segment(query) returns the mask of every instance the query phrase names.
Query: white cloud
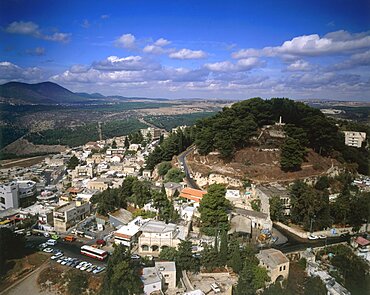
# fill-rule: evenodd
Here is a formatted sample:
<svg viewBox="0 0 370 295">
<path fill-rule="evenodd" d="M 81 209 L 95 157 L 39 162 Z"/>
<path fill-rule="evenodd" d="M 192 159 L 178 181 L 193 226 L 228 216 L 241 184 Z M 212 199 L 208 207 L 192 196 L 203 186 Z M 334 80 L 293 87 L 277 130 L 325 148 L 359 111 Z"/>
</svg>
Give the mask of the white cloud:
<svg viewBox="0 0 370 295">
<path fill-rule="evenodd" d="M 288 66 L 287 66 L 286 70 L 289 71 L 307 71 L 313 68 L 312 67 L 307 61 L 305 61 L 300 59 L 295 61 Z"/>
<path fill-rule="evenodd" d="M 255 56 L 316 56 L 338 54 L 346 54 L 363 49 L 370 48 L 370 32 L 366 32 L 355 34 L 353 34 L 343 30 L 330 33 L 322 37 L 317 34 L 299 36 L 292 39 L 293 40 L 285 41 L 281 46 L 271 47 L 265 47 L 261 49 L 255 49 L 251 48 L 247 49 L 243 49 L 233 53 L 232 57 L 237 59 Z"/>
<path fill-rule="evenodd" d="M 149 59 L 146 59 L 140 56 L 132 56 L 124 57 L 120 58 L 116 56 L 109 56 L 104 60 L 97 62 L 93 63 L 93 68 L 98 70 L 105 71 L 132 71 L 153 70 L 161 69 L 161 65 Z"/>
<path fill-rule="evenodd" d="M 59 42 L 66 43 L 70 41 L 70 38 L 71 34 L 69 33 L 61 33 L 57 32 L 52 34 L 45 34 L 40 30 L 38 25 L 32 22 L 15 21 L 10 24 L 5 28 L 5 32 L 12 34 L 19 34 L 32 36 L 32 37 L 46 40 Z"/>
<path fill-rule="evenodd" d="M 24 81 L 29 82 L 38 81 L 43 78 L 43 74 L 41 69 L 36 67 L 33 67 L 23 68 L 19 66 L 7 61 L 2 61 L 4 62 L 0 62 L 0 79 L 1 83 L 4 83 L 10 81 Z"/>
<path fill-rule="evenodd" d="M 171 43 L 170 41 L 163 38 L 160 38 L 154 42 L 153 45 L 161 47 L 169 45 Z"/>
<path fill-rule="evenodd" d="M 353 55 L 348 59 L 331 67 L 328 69 L 337 70 L 351 69 L 353 68 L 366 66 L 370 66 L 370 50 L 364 52 L 355 54 Z"/>
<path fill-rule="evenodd" d="M 202 59 L 207 57 L 207 53 L 201 50 L 193 51 L 195 50 L 185 49 L 186 48 L 170 53 L 169 56 L 170 58 L 177 59 L 183 59 L 181 60 L 188 59 Z"/>
<path fill-rule="evenodd" d="M 242 59 L 238 60 L 235 64 L 229 61 L 225 61 L 205 64 L 204 67 L 214 72 L 230 72 L 247 71 L 260 66 L 262 65 L 258 58 L 252 57 L 244 59 Z"/>
<path fill-rule="evenodd" d="M 147 53 L 156 54 L 162 54 L 166 52 L 166 50 L 159 46 L 152 45 L 148 45 L 144 47 L 143 52 Z"/>
<path fill-rule="evenodd" d="M 110 15 L 104 14 L 99 17 L 102 19 L 106 19 L 110 18 Z"/>
<path fill-rule="evenodd" d="M 130 34 L 124 34 L 117 39 L 115 41 L 116 46 L 124 48 L 128 48 L 128 49 L 136 47 L 135 46 L 135 41 L 136 39 L 134 35 Z"/>
</svg>

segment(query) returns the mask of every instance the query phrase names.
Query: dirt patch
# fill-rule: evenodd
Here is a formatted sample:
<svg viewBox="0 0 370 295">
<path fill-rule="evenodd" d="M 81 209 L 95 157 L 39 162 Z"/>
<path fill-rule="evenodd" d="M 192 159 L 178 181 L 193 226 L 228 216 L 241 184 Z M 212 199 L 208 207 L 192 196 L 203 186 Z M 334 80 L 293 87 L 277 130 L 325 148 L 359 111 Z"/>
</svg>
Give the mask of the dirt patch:
<svg viewBox="0 0 370 295">
<path fill-rule="evenodd" d="M 24 257 L 20 259 L 16 259 L 10 260 L 7 264 L 11 267 L 5 276 L 0 285 L 0 291 L 4 290 L 11 285 L 17 281 L 23 278 L 28 274 L 43 264 L 47 260 L 49 256 L 44 253 L 38 252 Z"/>
<path fill-rule="evenodd" d="M 58 153 L 62 152 L 66 150 L 66 146 L 56 145 L 36 145 L 26 140 L 26 139 L 21 138 L 3 148 L 1 151 L 6 154 L 14 154 L 19 156 L 24 155 L 29 155 L 39 153 Z"/>
<path fill-rule="evenodd" d="M 187 156 L 188 163 L 192 171 L 206 177 L 211 173 L 215 173 L 239 179 L 243 179 L 247 178 L 260 183 L 275 181 L 288 181 L 325 174 L 332 166 L 339 166 L 339 163 L 333 159 L 323 157 L 316 153 L 310 148 L 300 171 L 292 172 L 285 172 L 280 169 L 280 152 L 272 150 L 263 150 L 256 147 L 249 147 L 236 152 L 234 159 L 230 162 L 226 163 L 220 159 L 218 153 L 212 153 L 207 156 L 201 156 L 193 152 Z"/>
<path fill-rule="evenodd" d="M 3 168 L 20 167 L 29 167 L 36 164 L 40 163 L 48 156 L 36 156 L 38 157 L 34 157 L 22 159 L 10 159 L 2 161 L 0 161 L 0 167 Z"/>
</svg>

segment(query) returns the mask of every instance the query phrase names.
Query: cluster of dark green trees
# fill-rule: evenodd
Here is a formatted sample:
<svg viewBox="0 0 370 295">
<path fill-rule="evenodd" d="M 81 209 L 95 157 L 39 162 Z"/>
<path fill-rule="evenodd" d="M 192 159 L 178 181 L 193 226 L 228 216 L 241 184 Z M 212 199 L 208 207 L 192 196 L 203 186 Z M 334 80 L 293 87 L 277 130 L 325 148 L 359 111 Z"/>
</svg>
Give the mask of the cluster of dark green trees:
<svg viewBox="0 0 370 295">
<path fill-rule="evenodd" d="M 364 294 L 364 290 L 369 290 L 370 282 L 369 272 L 370 268 L 369 267 L 365 260 L 357 256 L 348 246 L 342 245 L 338 245 L 334 246 L 331 246 L 326 249 L 320 251 L 319 254 L 320 255 L 327 253 L 331 253 L 335 254 L 330 258 L 330 263 L 336 268 L 331 271 L 331 275 L 336 278 L 336 280 L 347 288 L 351 293 L 351 294 L 358 295 Z"/>
<path fill-rule="evenodd" d="M 225 186 L 220 184 L 213 184 L 209 186 L 207 193 L 203 197 L 199 207 L 199 211 L 201 216 L 201 228 L 202 232 L 208 235 L 216 235 L 219 230 L 227 231 L 229 229 L 228 216 L 228 212 L 231 208 L 230 202 L 225 198 L 226 190 Z"/>
<path fill-rule="evenodd" d="M 102 286 L 100 293 L 102 295 L 125 295 L 142 294 L 142 283 L 140 279 L 140 271 L 137 264 L 135 264 L 131 258 L 130 252 L 123 245 L 118 245 L 109 259 Z"/>
<path fill-rule="evenodd" d="M 108 213 L 120 208 L 127 208 L 127 204 L 130 203 L 138 208 L 142 208 L 148 202 L 152 201 L 154 208 L 158 209 L 158 218 L 167 222 L 172 221 L 176 221 L 178 218 L 178 214 L 174 207 L 172 202 L 167 197 L 163 186 L 160 191 L 152 189 L 150 181 L 140 181 L 135 177 L 129 176 L 123 180 L 122 187 L 113 189 L 109 188 L 91 198 L 91 202 L 96 205 L 98 213 L 107 216 Z"/>
<path fill-rule="evenodd" d="M 178 128 L 177 132 L 171 133 L 168 138 L 164 139 L 154 150 L 146 159 L 146 169 L 153 170 L 156 165 L 162 162 L 167 161 L 171 161 L 173 156 L 179 154 L 184 151 L 192 144 L 193 140 L 193 128 L 187 128 L 183 131 Z"/>
<path fill-rule="evenodd" d="M 0 230 L 0 278 L 6 273 L 7 269 L 7 264 L 8 260 L 18 258 L 22 258 L 25 253 L 25 240 L 23 235 L 16 234 L 7 228 L 1 227 Z"/>
<path fill-rule="evenodd" d="M 255 255 L 256 253 L 255 249 L 250 246 L 245 246 L 241 247 L 236 236 L 231 236 L 229 239 L 225 230 L 218 232 L 220 235 L 215 237 L 215 241 L 214 245 L 205 245 L 203 251 L 198 255 L 192 255 L 192 243 L 189 241 L 181 241 L 177 250 L 171 247 L 163 249 L 160 254 L 159 258 L 163 260 L 175 261 L 178 270 L 186 270 L 194 272 L 198 272 L 202 268 L 208 271 L 213 271 L 227 266 L 232 268 L 234 272 L 239 274 L 239 281 L 233 294 L 241 295 L 250 294 L 256 294 L 256 290 L 264 287 L 269 278 L 266 269 L 259 266 L 259 262 Z"/>
<path fill-rule="evenodd" d="M 347 173 L 337 177 L 337 179 L 331 179 L 325 176 L 321 177 L 314 186 L 309 185 L 301 181 L 296 181 L 290 189 L 291 204 L 290 217 L 291 222 L 302 225 L 307 230 L 319 230 L 330 227 L 334 224 L 348 225 L 354 227 L 355 230 L 360 228 L 361 225 L 369 221 L 370 215 L 370 193 L 363 192 L 359 192 L 356 187 L 351 185 L 352 181 L 351 175 Z M 275 196 L 270 199 L 270 213 L 272 220 L 277 221 L 286 222 L 287 218 L 284 214 L 284 207 L 279 197 Z M 339 195 L 333 202 L 329 202 L 329 186 L 332 181 L 340 182 L 343 186 Z"/>
<path fill-rule="evenodd" d="M 283 98 L 273 98 L 269 100 L 264 100 L 260 98 L 254 98 L 236 103 L 212 117 L 198 121 L 195 130 L 195 143 L 200 154 L 205 155 L 217 149 L 225 160 L 231 160 L 237 150 L 249 145 L 251 138 L 257 134 L 257 130 L 264 125 L 276 122 L 281 115 L 286 124 L 285 129 L 288 136 L 282 147 L 282 153 L 281 166 L 283 170 L 290 171 L 299 169 L 306 153 L 306 148 L 311 148 L 322 155 L 335 157 L 339 160 L 356 163 L 359 173 L 369 174 L 369 152 L 364 148 L 358 149 L 349 147 L 344 145 L 344 136 L 339 130 L 334 119 L 328 118 L 318 109 L 313 108 L 303 103 Z"/>
</svg>

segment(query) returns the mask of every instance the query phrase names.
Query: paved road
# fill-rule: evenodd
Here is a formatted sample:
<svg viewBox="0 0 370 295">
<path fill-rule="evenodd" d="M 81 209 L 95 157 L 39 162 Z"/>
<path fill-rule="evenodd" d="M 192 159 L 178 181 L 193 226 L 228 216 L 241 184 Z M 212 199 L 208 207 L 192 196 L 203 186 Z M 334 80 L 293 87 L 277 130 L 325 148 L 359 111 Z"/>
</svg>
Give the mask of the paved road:
<svg viewBox="0 0 370 295">
<path fill-rule="evenodd" d="M 321 247 L 327 245 L 331 245 L 343 242 L 349 242 L 350 237 L 332 237 L 325 239 L 314 240 L 302 239 L 281 228 L 277 227 L 280 232 L 286 236 L 288 240 L 287 243 L 280 245 L 274 245 L 273 248 L 275 248 L 285 253 L 293 252 L 297 251 L 304 250 L 310 247 Z"/>
<path fill-rule="evenodd" d="M 103 262 L 89 257 L 81 254 L 80 252 L 80 248 L 83 244 L 83 243 L 75 241 L 76 242 L 66 242 L 61 239 L 59 239 L 56 246 L 48 246 L 48 247 L 61 250 L 64 254 L 66 256 L 89 262 L 94 264 L 95 265 L 104 266 L 106 265 L 106 261 Z M 29 244 L 38 245 L 47 241 L 49 239 L 42 236 L 29 236 L 31 237 L 27 237 L 27 244 Z"/>
<path fill-rule="evenodd" d="M 185 177 L 190 187 L 196 189 L 200 189 L 196 182 L 195 181 L 191 176 L 186 162 L 186 156 L 196 148 L 194 147 L 190 147 L 190 148 L 178 156 L 178 159 L 180 163 L 184 166 Z"/>
</svg>

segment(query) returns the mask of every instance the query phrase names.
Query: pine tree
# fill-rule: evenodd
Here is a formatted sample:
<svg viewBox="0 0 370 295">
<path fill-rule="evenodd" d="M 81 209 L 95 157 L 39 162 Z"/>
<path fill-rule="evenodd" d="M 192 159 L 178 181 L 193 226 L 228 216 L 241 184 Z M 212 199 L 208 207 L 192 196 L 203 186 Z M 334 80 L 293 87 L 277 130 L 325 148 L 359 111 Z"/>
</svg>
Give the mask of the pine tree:
<svg viewBox="0 0 370 295">
<path fill-rule="evenodd" d="M 220 264 L 221 266 L 225 266 L 227 262 L 228 246 L 227 233 L 224 229 L 221 233 L 220 247 L 219 252 L 219 256 Z"/>
</svg>

